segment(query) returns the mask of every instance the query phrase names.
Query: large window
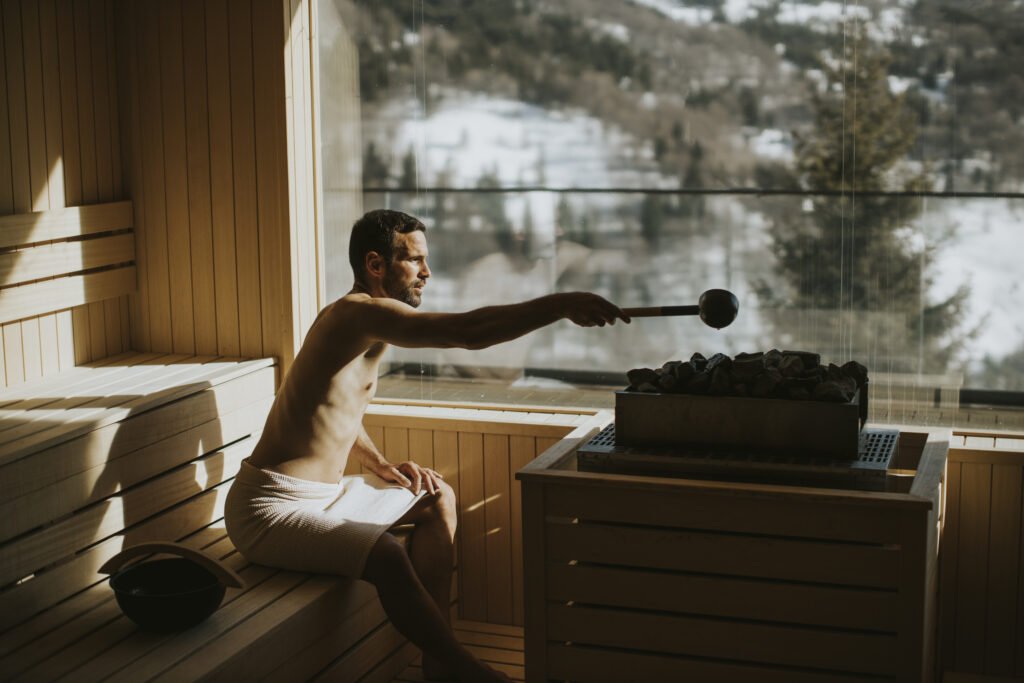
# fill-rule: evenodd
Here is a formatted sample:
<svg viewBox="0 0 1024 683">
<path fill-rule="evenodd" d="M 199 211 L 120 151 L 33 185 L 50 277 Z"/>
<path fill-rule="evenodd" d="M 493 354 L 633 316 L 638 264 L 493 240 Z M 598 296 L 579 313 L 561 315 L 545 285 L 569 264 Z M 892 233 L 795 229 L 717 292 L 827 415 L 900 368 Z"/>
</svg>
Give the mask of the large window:
<svg viewBox="0 0 1024 683">
<path fill-rule="evenodd" d="M 629 368 L 692 355 L 783 348 L 818 351 L 828 361 L 859 360 L 870 368 L 877 392 L 909 387 L 1024 391 L 1024 310 L 1021 304 L 1024 188 L 1024 6 L 1012 2 L 777 0 L 416 0 L 320 0 L 321 83 L 329 296 L 341 296 L 352 283 L 346 256 L 348 229 L 365 208 L 398 208 L 426 221 L 434 274 L 423 302 L 427 310 L 460 310 L 573 289 L 593 290 L 623 306 L 693 303 L 705 288 L 727 287 L 741 299 L 741 313 L 733 326 L 717 332 L 692 319 L 649 319 L 598 331 L 560 324 L 485 352 L 395 350 L 394 363 L 465 376 L 616 376 Z"/>
</svg>

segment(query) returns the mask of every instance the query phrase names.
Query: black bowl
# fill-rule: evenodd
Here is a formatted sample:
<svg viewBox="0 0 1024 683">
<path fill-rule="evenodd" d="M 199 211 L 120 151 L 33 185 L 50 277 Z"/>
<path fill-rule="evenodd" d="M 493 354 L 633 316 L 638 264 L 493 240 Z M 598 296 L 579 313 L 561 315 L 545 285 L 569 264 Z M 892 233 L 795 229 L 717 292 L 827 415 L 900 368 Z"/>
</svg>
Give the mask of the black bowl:
<svg viewBox="0 0 1024 683">
<path fill-rule="evenodd" d="M 181 558 L 155 560 L 137 564 L 120 571 L 110 579 L 110 583 L 122 612 L 141 628 L 149 631 L 170 632 L 183 630 L 203 621 L 218 608 L 225 594 L 225 587 L 213 573 L 193 561 Z"/>
</svg>

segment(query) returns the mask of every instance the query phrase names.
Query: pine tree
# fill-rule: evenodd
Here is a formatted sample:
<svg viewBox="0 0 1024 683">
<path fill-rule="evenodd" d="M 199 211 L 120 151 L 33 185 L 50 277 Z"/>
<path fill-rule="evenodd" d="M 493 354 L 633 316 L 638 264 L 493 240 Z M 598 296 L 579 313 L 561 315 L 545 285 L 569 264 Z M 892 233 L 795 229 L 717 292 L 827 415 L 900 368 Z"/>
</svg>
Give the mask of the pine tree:
<svg viewBox="0 0 1024 683">
<path fill-rule="evenodd" d="M 887 369 L 906 372 L 942 372 L 966 336 L 958 330 L 959 315 L 968 293 L 963 289 L 942 302 L 927 301 L 934 275 L 929 268 L 938 245 L 914 245 L 907 236 L 922 207 L 915 197 L 868 194 L 889 191 L 919 192 L 928 186 L 924 171 L 908 172 L 903 162 L 916 141 L 917 132 L 913 112 L 888 87 L 889 54 L 871 44 L 862 26 L 857 26 L 836 64 L 822 64 L 828 87 L 813 97 L 817 123 L 811 133 L 796 136 L 796 167 L 804 189 L 813 193 L 807 222 L 777 223 L 771 228 L 780 273 L 790 287 L 794 309 L 828 312 L 828 322 L 816 325 L 813 338 L 803 344 L 831 345 L 837 361 L 850 356 L 863 362 L 872 360 L 874 353 L 894 354 L 885 359 Z"/>
</svg>

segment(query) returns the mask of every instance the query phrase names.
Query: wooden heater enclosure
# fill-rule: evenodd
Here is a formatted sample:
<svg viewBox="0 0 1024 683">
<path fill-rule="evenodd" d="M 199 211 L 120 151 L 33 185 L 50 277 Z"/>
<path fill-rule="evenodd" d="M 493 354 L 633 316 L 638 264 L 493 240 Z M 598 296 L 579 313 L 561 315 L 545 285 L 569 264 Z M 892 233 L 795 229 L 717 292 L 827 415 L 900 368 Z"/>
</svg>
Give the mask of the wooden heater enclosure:
<svg viewBox="0 0 1024 683">
<path fill-rule="evenodd" d="M 939 432 L 902 432 L 895 492 L 869 492 L 580 472 L 575 467 L 577 448 L 607 423 L 608 415 L 580 428 L 518 473 L 523 487 L 527 681 L 640 681 L 699 680 L 798 683 L 806 681 L 930 681 L 933 674 L 938 534 L 949 435 Z"/>
</svg>

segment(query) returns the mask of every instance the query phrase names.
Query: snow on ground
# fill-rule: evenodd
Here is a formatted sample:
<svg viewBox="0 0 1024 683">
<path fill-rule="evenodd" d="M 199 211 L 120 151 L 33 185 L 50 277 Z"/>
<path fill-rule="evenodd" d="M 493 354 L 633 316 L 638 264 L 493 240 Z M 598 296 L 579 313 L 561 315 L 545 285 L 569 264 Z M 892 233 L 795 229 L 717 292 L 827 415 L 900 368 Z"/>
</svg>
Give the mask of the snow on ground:
<svg viewBox="0 0 1024 683">
<path fill-rule="evenodd" d="M 364 134 L 399 156 L 411 147 L 416 152 L 422 185 L 433 184 L 441 171 L 448 169 L 450 186 L 473 187 L 483 172 L 494 172 L 503 186 L 542 185 L 553 187 L 675 187 L 677 180 L 658 173 L 648 151 L 636 152 L 634 139 L 620 130 L 584 113 L 546 110 L 522 102 L 463 93 L 451 93 L 426 117 L 409 101 L 390 104 L 376 121 L 366 123 Z M 1019 304 L 1024 288 L 1024 273 L 1019 267 L 1019 254 L 1024 252 L 1024 234 L 1020 227 L 1024 202 L 1005 200 L 969 200 L 929 199 L 919 224 L 926 227 L 926 239 L 939 239 L 948 225 L 957 226 L 953 243 L 941 245 L 936 262 L 935 298 L 949 295 L 964 282 L 972 286 L 967 315 L 969 325 L 986 320 L 970 355 L 977 360 L 987 353 L 998 358 L 1019 348 L 1024 337 L 1024 309 Z M 743 301 L 756 303 L 744 254 L 765 254 L 770 247 L 765 218 L 742 205 L 735 197 L 708 198 L 707 221 L 719 231 L 730 225 L 731 237 L 695 238 L 693 243 L 664 246 L 650 264 L 652 292 L 671 292 L 671 302 L 692 300 L 705 288 L 722 285 L 735 291 Z M 564 265 L 550 254 L 525 275 L 500 255 L 492 255 L 453 274 L 435 273 L 425 307 L 461 308 L 513 300 L 550 291 Z M 538 342 L 496 348 L 492 357 L 459 358 L 459 362 L 515 365 L 518 361 L 578 367 L 606 367 L 640 350 L 630 332 L 619 330 L 595 337 L 559 327 L 557 348 Z M 730 352 L 759 348 L 762 321 L 750 305 L 727 335 L 676 321 L 644 321 L 644 330 L 665 339 L 665 348 L 710 344 Z M 506 194 L 506 213 L 517 227 L 528 210 L 542 243 L 554 245 L 557 193 Z M 780 130 L 751 131 L 748 143 L 761 156 L 783 159 L 790 153 L 790 142 Z M 570 200 L 597 210 L 616 208 L 633 199 L 624 195 L 570 195 Z"/>
</svg>

